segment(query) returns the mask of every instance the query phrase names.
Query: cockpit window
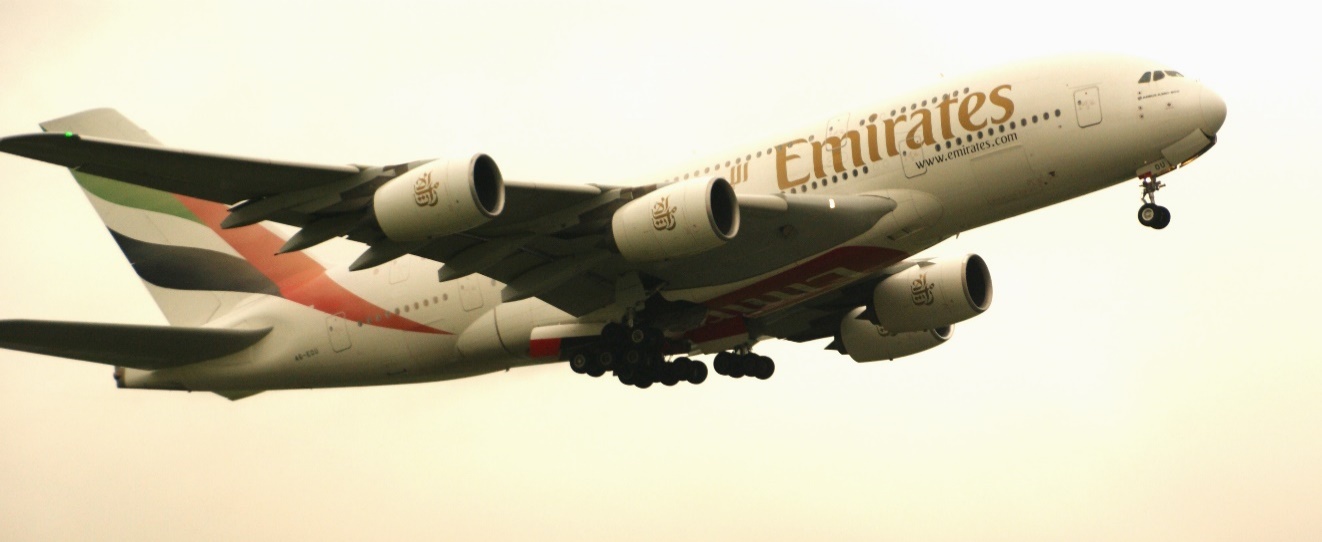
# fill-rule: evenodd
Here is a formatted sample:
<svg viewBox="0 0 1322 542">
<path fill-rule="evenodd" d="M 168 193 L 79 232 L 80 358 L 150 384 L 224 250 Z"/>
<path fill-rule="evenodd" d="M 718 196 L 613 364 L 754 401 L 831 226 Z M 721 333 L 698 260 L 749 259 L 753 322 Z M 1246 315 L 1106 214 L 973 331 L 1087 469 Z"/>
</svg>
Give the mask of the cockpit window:
<svg viewBox="0 0 1322 542">
<path fill-rule="evenodd" d="M 1153 81 L 1158 81 L 1164 78 L 1165 77 L 1165 73 L 1161 71 L 1155 71 L 1153 74 Z"/>
<path fill-rule="evenodd" d="M 1152 72 L 1145 72 L 1142 76 L 1139 81 L 1139 83 L 1147 83 L 1151 81 L 1152 76 Z"/>
<path fill-rule="evenodd" d="M 1179 72 L 1171 70 L 1166 70 L 1165 73 L 1167 76 L 1174 77 L 1184 77 Z"/>
</svg>

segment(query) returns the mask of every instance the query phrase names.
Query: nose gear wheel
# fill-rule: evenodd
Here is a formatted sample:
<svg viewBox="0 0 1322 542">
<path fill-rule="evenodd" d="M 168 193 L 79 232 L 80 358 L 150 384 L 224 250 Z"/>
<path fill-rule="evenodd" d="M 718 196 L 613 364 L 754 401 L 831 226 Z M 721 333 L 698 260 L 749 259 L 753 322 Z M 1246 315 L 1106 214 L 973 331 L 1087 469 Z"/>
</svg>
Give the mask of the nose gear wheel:
<svg viewBox="0 0 1322 542">
<path fill-rule="evenodd" d="M 1141 198 L 1144 203 L 1140 208 L 1138 214 L 1138 220 L 1142 225 L 1159 230 L 1164 228 L 1170 223 L 1171 217 L 1170 211 L 1166 208 L 1155 203 L 1155 193 L 1166 185 L 1153 177 L 1142 178 L 1142 185 L 1143 193 Z"/>
</svg>

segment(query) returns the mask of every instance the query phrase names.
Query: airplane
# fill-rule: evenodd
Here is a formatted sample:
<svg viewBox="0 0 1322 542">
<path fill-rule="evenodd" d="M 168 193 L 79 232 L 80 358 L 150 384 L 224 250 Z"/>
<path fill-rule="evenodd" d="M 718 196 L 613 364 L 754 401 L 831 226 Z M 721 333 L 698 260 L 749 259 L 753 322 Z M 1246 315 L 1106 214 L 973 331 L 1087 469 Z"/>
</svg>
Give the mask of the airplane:
<svg viewBox="0 0 1322 542">
<path fill-rule="evenodd" d="M 713 369 L 722 376 L 766 379 L 774 373 L 775 361 L 751 351 L 762 340 L 830 341 L 827 347 L 860 362 L 890 360 L 923 352 L 951 340 L 953 325 L 987 311 L 994 293 L 988 265 L 978 254 L 919 259 L 917 254 L 959 233 L 1135 179 L 1141 179 L 1140 224 L 1162 230 L 1172 217 L 1155 199 L 1163 177 L 1210 150 L 1226 117 L 1226 104 L 1213 90 L 1156 61 L 1100 54 L 1033 60 L 958 78 L 676 168 L 664 175 L 617 184 L 553 184 L 504 179 L 494 158 L 479 152 L 385 166 L 305 164 L 204 153 L 164 146 L 114 109 L 91 110 L 41 123 L 42 132 L 0 139 L 0 151 L 68 167 L 170 325 L 0 320 L 0 347 L 111 365 L 118 387 L 212 392 L 234 401 L 269 390 L 378 385 L 451 380 L 539 364 L 567 362 L 572 371 L 641 388 L 707 380 L 707 364 L 692 357 L 714 353 Z M 342 237 L 367 247 L 355 261 L 324 266 L 303 250 Z"/>
</svg>

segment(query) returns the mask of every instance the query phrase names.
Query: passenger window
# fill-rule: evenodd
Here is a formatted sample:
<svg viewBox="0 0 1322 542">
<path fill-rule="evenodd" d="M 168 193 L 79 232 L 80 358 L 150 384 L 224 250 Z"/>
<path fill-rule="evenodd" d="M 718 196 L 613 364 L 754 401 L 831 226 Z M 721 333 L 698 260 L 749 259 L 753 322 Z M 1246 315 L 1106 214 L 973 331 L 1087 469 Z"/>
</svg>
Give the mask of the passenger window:
<svg viewBox="0 0 1322 542">
<path fill-rule="evenodd" d="M 1139 83 L 1147 83 L 1151 81 L 1152 73 L 1150 72 L 1145 72 L 1142 76 L 1139 81 Z"/>
</svg>

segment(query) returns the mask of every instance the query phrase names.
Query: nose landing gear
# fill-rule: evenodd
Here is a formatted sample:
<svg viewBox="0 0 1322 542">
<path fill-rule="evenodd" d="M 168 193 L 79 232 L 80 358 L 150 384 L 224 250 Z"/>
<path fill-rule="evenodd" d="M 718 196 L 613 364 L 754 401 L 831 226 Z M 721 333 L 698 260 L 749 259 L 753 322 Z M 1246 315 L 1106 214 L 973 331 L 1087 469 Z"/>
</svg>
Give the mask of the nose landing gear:
<svg viewBox="0 0 1322 542">
<path fill-rule="evenodd" d="M 1157 181 L 1155 177 L 1142 178 L 1142 185 L 1143 193 L 1142 198 L 1143 203 L 1138 213 L 1138 220 L 1142 225 L 1159 230 L 1164 228 L 1170 223 L 1171 215 L 1168 209 L 1155 203 L 1155 193 L 1166 184 Z"/>
</svg>

